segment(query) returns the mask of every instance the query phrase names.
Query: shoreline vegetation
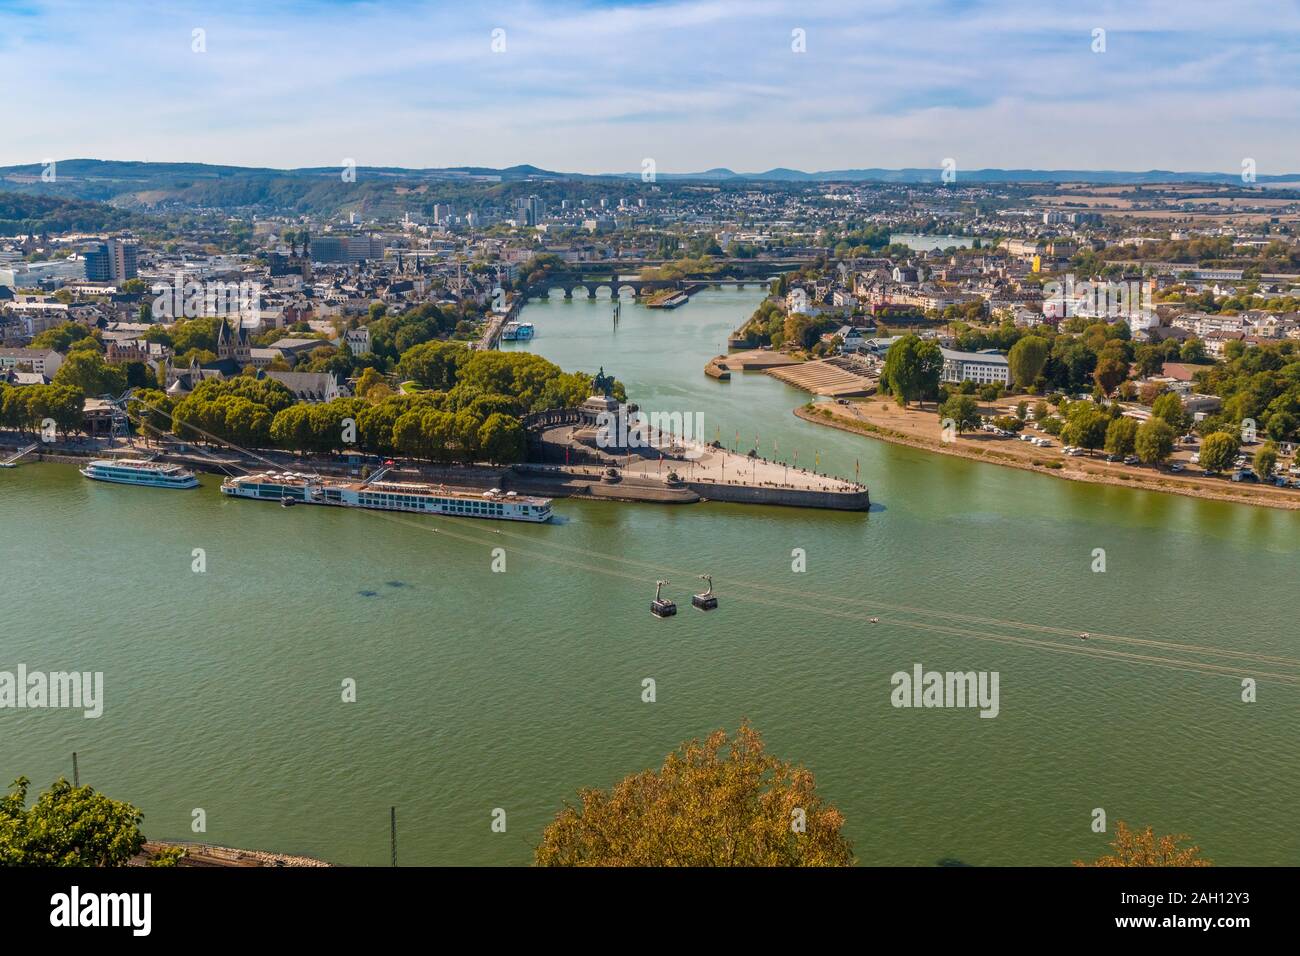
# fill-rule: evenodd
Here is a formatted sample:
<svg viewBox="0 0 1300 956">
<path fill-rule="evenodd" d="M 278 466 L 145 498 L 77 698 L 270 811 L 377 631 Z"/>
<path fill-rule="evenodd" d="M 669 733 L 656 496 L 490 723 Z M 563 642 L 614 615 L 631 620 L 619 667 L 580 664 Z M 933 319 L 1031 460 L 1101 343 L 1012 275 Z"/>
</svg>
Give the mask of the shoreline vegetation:
<svg viewBox="0 0 1300 956">
<path fill-rule="evenodd" d="M 1300 493 L 1286 493 L 1279 489 L 1251 484 L 1236 487 L 1225 478 L 1183 477 L 1143 468 L 1107 471 L 1101 458 L 1080 458 L 1061 460 L 1060 447 L 1023 454 L 1014 454 L 994 448 L 983 448 L 974 436 L 963 435 L 951 443 L 900 430 L 879 420 L 890 417 L 870 407 L 880 400 L 852 403 L 849 408 L 858 410 L 862 417 L 853 417 L 837 404 L 811 402 L 795 408 L 793 413 L 803 420 L 891 443 L 934 453 L 1023 470 L 1066 480 L 1168 493 L 1203 499 L 1300 511 Z M 934 413 L 913 408 L 907 413 L 914 418 L 918 413 L 934 419 Z M 881 403 L 894 408 L 900 418 L 903 411 L 889 402 Z M 934 432 L 938 431 L 937 421 L 932 423 Z"/>
</svg>

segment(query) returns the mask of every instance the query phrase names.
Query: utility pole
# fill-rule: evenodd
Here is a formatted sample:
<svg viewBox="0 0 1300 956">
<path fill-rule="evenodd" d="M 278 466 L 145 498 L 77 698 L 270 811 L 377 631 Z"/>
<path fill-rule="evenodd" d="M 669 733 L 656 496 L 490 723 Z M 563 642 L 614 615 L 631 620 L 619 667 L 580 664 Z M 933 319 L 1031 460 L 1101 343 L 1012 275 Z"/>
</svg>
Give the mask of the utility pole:
<svg viewBox="0 0 1300 956">
<path fill-rule="evenodd" d="M 390 809 L 390 838 L 391 866 L 396 867 L 397 863 L 397 845 L 396 816 L 396 809 L 394 805 Z"/>
</svg>

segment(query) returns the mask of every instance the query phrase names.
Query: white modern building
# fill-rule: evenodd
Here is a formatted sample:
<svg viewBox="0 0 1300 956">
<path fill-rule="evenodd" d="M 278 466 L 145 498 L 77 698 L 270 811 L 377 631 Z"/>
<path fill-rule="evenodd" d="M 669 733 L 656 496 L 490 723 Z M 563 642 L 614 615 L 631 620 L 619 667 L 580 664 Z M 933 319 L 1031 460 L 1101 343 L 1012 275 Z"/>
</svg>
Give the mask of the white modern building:
<svg viewBox="0 0 1300 956">
<path fill-rule="evenodd" d="M 0 369 L 9 369 L 28 368 L 34 373 L 52 378 L 63 362 L 63 355 L 58 351 L 20 348 L 0 348 Z"/>
<path fill-rule="evenodd" d="M 1007 356 L 994 350 L 978 352 L 964 352 L 941 348 L 943 360 L 942 381 L 952 383 L 960 383 L 967 380 L 980 385 L 993 383 L 1006 386 L 1010 384 L 1009 364 Z"/>
</svg>

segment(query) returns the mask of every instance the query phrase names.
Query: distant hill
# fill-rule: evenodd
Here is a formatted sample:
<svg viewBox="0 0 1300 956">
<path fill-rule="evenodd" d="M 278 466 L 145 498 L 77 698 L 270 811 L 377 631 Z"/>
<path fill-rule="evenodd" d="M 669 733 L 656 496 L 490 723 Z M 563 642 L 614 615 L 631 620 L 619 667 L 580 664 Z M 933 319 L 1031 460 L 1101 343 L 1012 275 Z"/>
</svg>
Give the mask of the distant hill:
<svg viewBox="0 0 1300 956">
<path fill-rule="evenodd" d="M 455 194 L 460 187 L 481 191 L 496 184 L 505 186 L 570 179 L 569 174 L 550 172 L 528 164 L 506 168 L 458 167 L 435 169 L 408 169 L 396 167 L 357 167 L 355 183 L 342 180 L 342 166 L 282 170 L 187 163 L 154 163 L 73 159 L 57 161 L 53 182 L 42 180 L 43 165 L 31 164 L 0 168 L 0 193 L 4 192 L 103 202 L 124 209 L 141 211 L 190 210 L 254 211 L 330 215 L 397 215 L 437 198 Z"/>
<path fill-rule="evenodd" d="M 138 216 L 102 203 L 0 191 L 0 236 L 8 236 L 76 231 L 97 232 L 127 228 L 136 223 Z"/>
<path fill-rule="evenodd" d="M 1163 170 L 1131 171 L 1081 170 L 993 169 L 963 170 L 958 168 L 957 182 L 1020 183 L 1074 183 L 1138 185 L 1160 183 L 1209 183 L 1242 186 L 1240 173 L 1186 172 Z M 733 180 L 763 182 L 863 182 L 937 184 L 942 183 L 942 169 L 936 168 L 879 168 L 848 169 L 808 172 L 786 168 L 776 168 L 762 172 L 738 173 L 722 167 L 696 173 L 659 173 L 657 178 L 667 180 Z M 1300 174 L 1258 175 L 1256 185 L 1275 183 L 1294 183 L 1300 180 Z M 611 174 L 621 178 L 640 177 L 640 173 Z"/>
<path fill-rule="evenodd" d="M 552 195 L 564 196 L 599 183 L 628 190 L 641 180 L 641 172 L 596 175 L 560 172 L 527 165 L 499 168 L 466 166 L 441 168 L 358 167 L 355 182 L 343 180 L 339 165 L 285 170 L 190 163 L 159 163 L 70 159 L 57 162 L 53 183 L 42 180 L 43 165 L 31 164 L 0 168 L 0 195 L 23 194 L 73 202 L 106 203 L 120 210 L 142 212 L 211 210 L 226 213 L 268 213 L 399 218 L 405 211 L 430 213 L 435 202 L 500 204 L 528 194 L 533 183 L 547 183 Z M 958 183 L 1054 184 L 1068 182 L 1106 184 L 1197 183 L 1241 186 L 1239 174 L 1158 170 L 1134 171 L 957 169 Z M 667 183 L 769 183 L 860 182 L 940 184 L 940 168 L 866 168 L 808 172 L 783 167 L 747 174 L 720 167 L 692 173 L 657 173 L 657 180 Z M 71 205 L 56 211 L 56 207 L 30 206 L 5 218 L 11 223 L 31 220 L 82 223 L 89 229 L 109 228 L 113 217 L 105 210 Z M 1300 174 L 1258 176 L 1258 185 L 1300 182 Z"/>
</svg>

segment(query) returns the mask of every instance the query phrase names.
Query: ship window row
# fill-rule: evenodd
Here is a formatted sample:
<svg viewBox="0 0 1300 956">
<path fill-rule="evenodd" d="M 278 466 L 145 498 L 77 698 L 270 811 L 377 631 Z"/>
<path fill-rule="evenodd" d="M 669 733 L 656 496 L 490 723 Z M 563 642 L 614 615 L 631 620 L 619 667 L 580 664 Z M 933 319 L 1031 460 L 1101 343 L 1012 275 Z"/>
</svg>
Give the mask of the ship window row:
<svg viewBox="0 0 1300 956">
<path fill-rule="evenodd" d="M 504 515 L 504 506 L 493 502 L 453 499 L 444 502 L 446 509 L 451 513 L 456 514 L 479 515 Z"/>
</svg>

